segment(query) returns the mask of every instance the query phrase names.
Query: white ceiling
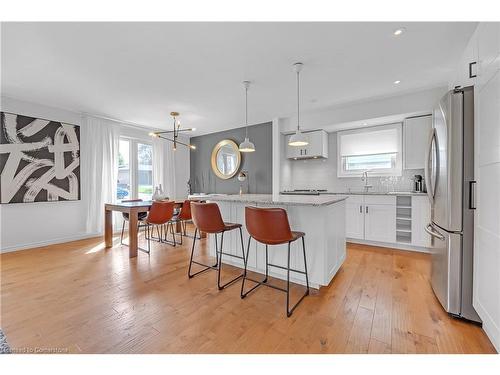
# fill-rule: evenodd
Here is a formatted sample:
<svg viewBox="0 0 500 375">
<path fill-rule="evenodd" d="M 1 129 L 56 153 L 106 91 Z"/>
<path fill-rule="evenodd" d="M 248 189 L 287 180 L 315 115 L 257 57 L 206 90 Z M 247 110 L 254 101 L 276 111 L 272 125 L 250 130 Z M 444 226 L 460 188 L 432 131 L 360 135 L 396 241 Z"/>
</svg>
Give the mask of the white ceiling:
<svg viewBox="0 0 500 375">
<path fill-rule="evenodd" d="M 164 128 L 171 125 L 169 112 L 180 111 L 183 125 L 197 128 L 197 135 L 244 125 L 244 97 L 243 80 L 253 81 L 249 93 L 249 122 L 255 124 L 295 112 L 295 76 L 291 65 L 298 60 L 305 64 L 301 74 L 302 108 L 306 111 L 370 97 L 393 95 L 414 90 L 445 85 L 476 24 L 438 22 L 434 23 L 2 23 L 1 46 L 2 95 L 48 105 L 115 118 L 152 127 Z M 407 28 L 403 35 L 395 37 L 392 32 L 401 25 Z M 396 80 L 402 80 L 399 85 L 392 84 Z"/>
</svg>

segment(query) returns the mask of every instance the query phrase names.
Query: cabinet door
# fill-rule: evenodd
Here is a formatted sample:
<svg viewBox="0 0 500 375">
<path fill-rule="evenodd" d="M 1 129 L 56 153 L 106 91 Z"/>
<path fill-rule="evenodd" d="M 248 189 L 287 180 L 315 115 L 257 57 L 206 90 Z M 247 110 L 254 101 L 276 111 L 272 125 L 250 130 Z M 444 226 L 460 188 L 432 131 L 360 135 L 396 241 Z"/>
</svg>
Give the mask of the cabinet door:
<svg viewBox="0 0 500 375">
<path fill-rule="evenodd" d="M 464 87 L 474 85 L 476 82 L 476 78 L 478 71 L 478 58 L 477 37 L 477 33 L 474 33 L 469 41 L 467 46 L 460 60 L 458 71 L 458 76 L 453 86 L 460 86 Z"/>
<path fill-rule="evenodd" d="M 309 144 L 305 148 L 305 153 L 307 157 L 321 157 L 328 158 L 328 134 L 322 130 L 307 133 L 309 137 Z"/>
<path fill-rule="evenodd" d="M 429 224 L 431 219 L 430 216 L 430 203 L 427 196 L 413 196 L 412 199 L 411 232 L 412 230 L 412 245 L 426 247 L 430 247 L 431 242 L 431 238 L 429 234 L 425 231 L 425 226 Z"/>
<path fill-rule="evenodd" d="M 348 198 L 346 205 L 346 237 L 356 239 L 364 239 L 364 207 L 362 203 L 358 202 L 350 203 Z"/>
<path fill-rule="evenodd" d="M 365 206 L 365 240 L 377 241 L 382 242 L 387 242 L 391 243 L 396 242 L 396 206 L 394 205 L 370 204 Z"/>
<path fill-rule="evenodd" d="M 404 144 L 404 169 L 424 169 L 425 165 L 425 154 L 432 125 L 432 116 L 425 116 L 405 119 L 403 128 Z"/>
<path fill-rule="evenodd" d="M 481 86 L 487 83 L 500 68 L 500 22 L 481 22 L 476 30 L 477 38 L 478 60 L 479 67 L 478 68 L 478 73 L 479 83 Z"/>
</svg>

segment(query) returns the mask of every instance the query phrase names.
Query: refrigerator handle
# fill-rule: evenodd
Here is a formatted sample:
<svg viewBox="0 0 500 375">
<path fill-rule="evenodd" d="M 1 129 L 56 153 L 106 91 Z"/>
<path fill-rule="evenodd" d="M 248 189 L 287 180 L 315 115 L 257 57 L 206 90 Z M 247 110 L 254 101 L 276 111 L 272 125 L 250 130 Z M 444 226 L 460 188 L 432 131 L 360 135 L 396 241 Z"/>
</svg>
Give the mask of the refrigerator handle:
<svg viewBox="0 0 500 375">
<path fill-rule="evenodd" d="M 469 181 L 469 209 L 476 209 L 476 181 Z"/>
<path fill-rule="evenodd" d="M 432 153 L 432 146 L 435 136 L 435 128 L 431 128 L 431 133 L 429 138 L 428 147 L 426 151 L 425 164 L 424 172 L 425 182 L 428 197 L 431 203 L 433 203 L 434 197 L 434 187 L 432 186 L 430 167 L 430 160 L 429 162 L 431 151 Z"/>
<path fill-rule="evenodd" d="M 441 240 L 445 240 L 445 237 L 442 235 L 433 231 L 432 228 L 432 224 L 427 224 L 427 225 L 424 229 L 426 232 L 432 236 L 437 238 Z"/>
</svg>

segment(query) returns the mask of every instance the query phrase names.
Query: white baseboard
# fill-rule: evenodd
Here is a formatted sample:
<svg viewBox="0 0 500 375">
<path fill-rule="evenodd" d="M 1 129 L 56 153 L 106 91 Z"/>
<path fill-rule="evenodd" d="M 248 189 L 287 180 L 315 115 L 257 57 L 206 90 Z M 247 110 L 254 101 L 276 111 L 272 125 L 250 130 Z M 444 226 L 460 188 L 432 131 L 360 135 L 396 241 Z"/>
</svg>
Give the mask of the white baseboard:
<svg viewBox="0 0 500 375">
<path fill-rule="evenodd" d="M 500 353 L 500 329 L 495 322 L 483 307 L 476 299 L 473 304 L 476 310 L 482 321 L 482 327 L 488 337 L 498 353 Z"/>
<path fill-rule="evenodd" d="M 358 239 L 346 238 L 346 242 L 349 242 L 359 244 L 369 245 L 383 247 L 396 249 L 401 250 L 418 252 L 427 253 L 431 252 L 429 248 L 403 244 L 401 243 L 389 243 L 373 241 L 362 240 Z"/>
</svg>

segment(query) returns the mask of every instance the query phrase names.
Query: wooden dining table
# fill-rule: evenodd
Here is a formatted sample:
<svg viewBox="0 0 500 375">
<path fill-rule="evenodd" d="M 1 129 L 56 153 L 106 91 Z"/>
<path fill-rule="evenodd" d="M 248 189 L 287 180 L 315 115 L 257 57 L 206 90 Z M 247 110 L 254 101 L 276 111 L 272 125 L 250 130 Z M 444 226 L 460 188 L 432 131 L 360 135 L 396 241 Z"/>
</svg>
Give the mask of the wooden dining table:
<svg viewBox="0 0 500 375">
<path fill-rule="evenodd" d="M 132 202 L 106 203 L 104 208 L 105 212 L 105 236 L 105 247 L 108 248 L 113 246 L 113 211 L 116 211 L 124 213 L 128 213 L 129 217 L 129 231 L 128 229 L 129 237 L 129 258 L 137 257 L 138 247 L 138 234 L 139 230 L 138 225 L 138 219 L 139 213 L 148 212 L 153 202 L 154 201 L 135 201 Z M 182 230 L 182 226 L 180 221 L 176 221 L 175 231 L 179 234 Z M 184 200 L 175 200 L 175 208 L 181 208 Z M 202 238 L 206 237 L 205 233 L 199 233 Z"/>
</svg>

